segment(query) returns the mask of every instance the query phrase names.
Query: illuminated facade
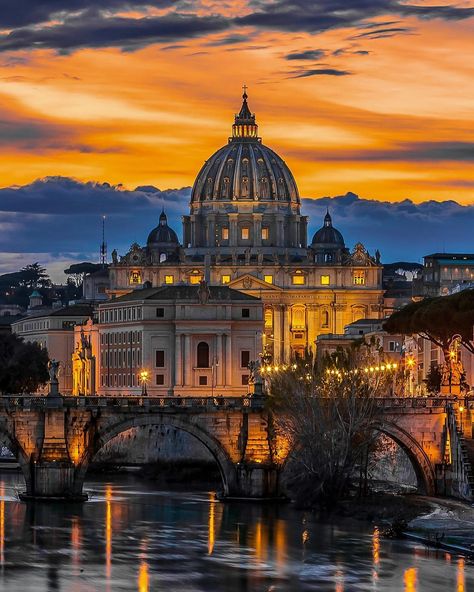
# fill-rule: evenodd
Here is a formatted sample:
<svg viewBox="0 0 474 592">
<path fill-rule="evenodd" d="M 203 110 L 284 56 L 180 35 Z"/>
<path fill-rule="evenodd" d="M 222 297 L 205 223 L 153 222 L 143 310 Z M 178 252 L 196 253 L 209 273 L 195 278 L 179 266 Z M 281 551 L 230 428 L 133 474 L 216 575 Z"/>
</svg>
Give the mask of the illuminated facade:
<svg viewBox="0 0 474 592">
<path fill-rule="evenodd" d="M 120 395 L 132 392 L 159 396 L 174 395 L 201 396 L 239 396 L 248 393 L 249 362 L 256 359 L 262 351 L 263 314 L 261 300 L 224 286 L 206 286 L 203 282 L 200 286 L 186 285 L 139 289 L 99 305 L 98 343 L 97 350 L 100 364 L 99 395 Z"/>
<path fill-rule="evenodd" d="M 382 270 L 378 253 L 372 258 L 360 242 L 351 251 L 347 248 L 342 235 L 333 225 L 328 211 L 323 224 L 309 243 L 307 235 L 308 218 L 301 214 L 300 198 L 294 177 L 285 162 L 260 140 L 255 115 L 251 113 L 244 92 L 242 108 L 236 116 L 229 141 L 205 162 L 193 186 L 189 214 L 183 217 L 183 240 L 181 245 L 175 232 L 168 226 L 166 214 L 162 211 L 158 226 L 150 234 L 145 248 L 135 243 L 128 253 L 119 258 L 114 251 L 110 271 L 110 297 L 119 297 L 144 284 L 154 287 L 184 284 L 198 285 L 202 279 L 212 286 L 223 285 L 261 299 L 264 307 L 264 348 L 276 363 L 287 361 L 294 355 L 314 346 L 319 334 L 342 333 L 345 325 L 362 318 L 381 318 L 383 310 Z"/>
</svg>

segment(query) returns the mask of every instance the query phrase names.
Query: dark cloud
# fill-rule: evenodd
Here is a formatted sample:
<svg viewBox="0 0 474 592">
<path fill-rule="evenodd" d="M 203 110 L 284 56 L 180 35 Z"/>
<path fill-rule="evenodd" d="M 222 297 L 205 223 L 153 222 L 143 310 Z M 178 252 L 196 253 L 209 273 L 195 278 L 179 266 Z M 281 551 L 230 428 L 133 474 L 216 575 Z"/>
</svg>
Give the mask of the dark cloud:
<svg viewBox="0 0 474 592">
<path fill-rule="evenodd" d="M 79 14 L 99 4 L 102 11 L 120 11 L 145 9 L 149 7 L 165 8 L 174 5 L 173 0 L 147 0 L 135 2 L 131 0 L 100 0 L 100 4 L 91 0 L 68 0 L 64 3 L 59 0 L 1 0 L 0 21 L 0 28 L 8 29 L 48 22 L 52 20 L 61 20 L 72 14 Z"/>
<path fill-rule="evenodd" d="M 173 42 L 249 26 L 259 30 L 318 33 L 333 29 L 358 27 L 362 29 L 375 28 L 360 34 L 367 38 L 377 38 L 407 32 L 406 27 L 391 27 L 392 20 L 376 23 L 369 20 L 385 15 L 411 16 L 421 19 L 461 20 L 474 16 L 474 8 L 461 7 L 455 3 L 443 6 L 410 4 L 400 0 L 292 0 L 251 0 L 248 7 L 253 11 L 241 17 L 229 18 L 221 14 L 201 16 L 197 9 L 202 8 L 199 2 L 189 2 L 185 0 L 146 0 L 135 2 L 131 0 L 70 0 L 66 3 L 61 3 L 57 0 L 1 0 L 0 27 L 8 31 L 0 37 L 0 51 L 28 50 L 45 48 L 64 53 L 87 47 L 119 47 L 125 51 L 132 51 L 151 44 Z M 214 43 L 226 45 L 240 43 L 245 36 L 236 33 Z M 128 10 L 143 11 L 143 18 L 129 18 L 117 16 Z M 162 16 L 154 16 L 146 10 L 150 7 L 169 9 Z"/>
<path fill-rule="evenodd" d="M 242 25 L 256 26 L 260 28 L 295 32 L 302 31 L 313 33 L 323 32 L 331 29 L 352 27 L 361 25 L 366 26 L 365 20 L 386 14 L 406 16 L 413 16 L 424 19 L 435 19 L 462 20 L 474 16 L 474 8 L 464 8 L 454 4 L 445 6 L 429 5 L 414 5 L 405 3 L 400 0 L 346 0 L 314 0 L 310 2 L 306 0 L 277 0 L 271 3 L 264 0 L 254 0 L 251 4 L 256 10 L 251 14 L 245 16 L 238 20 Z"/>
<path fill-rule="evenodd" d="M 13 113 L 7 109 L 0 103 L 0 153 L 13 150 L 40 154 L 50 151 L 65 151 L 96 152 L 95 148 L 82 143 L 78 137 L 76 130 L 65 125 L 55 124 L 34 118 Z M 108 152 L 117 150 L 113 147 L 109 150 L 103 150 Z"/>
<path fill-rule="evenodd" d="M 144 186 L 131 190 L 105 183 L 82 183 L 69 178 L 49 177 L 21 187 L 0 189 L 0 234 L 1 272 L 9 271 L 31 261 L 40 260 L 50 265 L 55 257 L 66 263 L 85 259 L 98 260 L 102 215 L 107 215 L 106 230 L 109 251 L 116 248 L 120 254 L 126 252 L 133 241 L 144 245 L 149 232 L 157 223 L 163 205 L 171 225 L 181 236 L 181 216 L 189 211 L 190 188 L 161 190 L 153 186 Z M 472 251 L 472 229 L 474 225 L 474 205 L 462 206 L 454 201 L 428 201 L 417 204 L 408 199 L 394 203 L 360 198 L 351 192 L 343 196 L 301 200 L 303 213 L 310 216 L 309 238 L 321 225 L 328 206 L 335 225 L 343 234 L 348 248 L 360 240 L 373 253 L 377 247 L 382 253 L 383 261 L 406 260 L 416 261 L 429 252 L 446 249 L 457 251 Z"/>
<path fill-rule="evenodd" d="M 369 39 L 377 39 L 391 37 L 402 34 L 409 34 L 413 33 L 414 29 L 410 27 L 393 27 L 389 28 L 378 28 L 355 35 L 350 38 L 353 39 L 365 38 Z"/>
<path fill-rule="evenodd" d="M 396 203 L 360 198 L 351 192 L 345 195 L 332 198 L 303 199 L 303 209 L 310 218 L 310 237 L 321 225 L 327 206 L 332 216 L 334 226 L 342 232 L 347 246 L 351 247 L 360 240 L 373 254 L 377 248 L 382 252 L 382 261 L 387 262 L 399 260 L 420 261 L 424 255 L 437 251 L 473 252 L 472 231 L 474 220 L 474 205 L 463 206 L 454 201 L 428 201 L 417 204 L 408 199 Z"/>
<path fill-rule="evenodd" d="M 229 19 L 217 16 L 201 17 L 187 14 L 171 13 L 163 16 L 138 18 L 108 17 L 93 10 L 83 14 L 66 18 L 63 23 L 41 28 L 26 27 L 15 29 L 4 35 L 0 35 L 0 51 L 12 51 L 28 49 L 54 49 L 63 54 L 82 48 L 91 47 L 119 47 L 125 51 L 137 50 L 150 44 L 176 41 L 222 31 L 230 26 Z"/>
<path fill-rule="evenodd" d="M 353 150 L 343 150 L 331 153 L 315 150 L 302 150 L 290 151 L 291 155 L 313 161 L 331 161 L 335 162 L 348 161 L 376 162 L 391 161 L 431 162 L 450 161 L 469 162 L 474 161 L 474 142 L 450 141 L 452 142 L 408 142 L 395 144 L 393 148 L 382 150 L 367 150 L 360 148 Z"/>
<path fill-rule="evenodd" d="M 326 52 L 320 48 L 315 50 L 308 50 L 300 52 L 292 52 L 286 55 L 285 58 L 287 60 L 310 60 L 315 61 L 319 60 L 325 56 Z"/>
<path fill-rule="evenodd" d="M 312 69 L 304 70 L 292 73 L 288 78 L 302 78 L 314 76 L 345 76 L 353 74 L 349 71 L 330 68 L 319 68 L 317 69 Z"/>
<path fill-rule="evenodd" d="M 210 41 L 205 46 L 216 46 L 216 47 L 228 45 L 232 45 L 249 42 L 253 39 L 254 35 L 248 34 L 249 35 L 237 34 L 233 34 L 235 35 L 230 35 L 223 38 L 218 39 Z"/>
</svg>

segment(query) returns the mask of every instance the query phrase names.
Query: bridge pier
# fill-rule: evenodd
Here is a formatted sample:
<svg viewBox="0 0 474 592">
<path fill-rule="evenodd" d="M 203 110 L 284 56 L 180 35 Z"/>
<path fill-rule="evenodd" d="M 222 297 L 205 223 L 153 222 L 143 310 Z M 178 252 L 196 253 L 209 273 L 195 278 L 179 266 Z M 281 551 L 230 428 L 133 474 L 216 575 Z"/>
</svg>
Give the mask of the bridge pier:
<svg viewBox="0 0 474 592">
<path fill-rule="evenodd" d="M 76 479 L 76 469 L 73 463 L 68 460 L 60 460 L 44 461 L 40 460 L 31 462 L 29 485 L 26 492 L 19 494 L 20 499 L 24 501 L 68 501 L 81 502 L 87 500 L 88 496 L 82 493 L 82 483 L 79 488 Z"/>
<path fill-rule="evenodd" d="M 223 500 L 247 500 L 251 501 L 266 500 L 279 500 L 283 499 L 279 491 L 279 468 L 272 464 L 266 464 L 254 462 L 246 462 L 242 463 L 238 463 L 235 468 L 236 472 L 236 481 L 234 486 L 229 488 L 229 491 L 219 498 Z"/>
</svg>

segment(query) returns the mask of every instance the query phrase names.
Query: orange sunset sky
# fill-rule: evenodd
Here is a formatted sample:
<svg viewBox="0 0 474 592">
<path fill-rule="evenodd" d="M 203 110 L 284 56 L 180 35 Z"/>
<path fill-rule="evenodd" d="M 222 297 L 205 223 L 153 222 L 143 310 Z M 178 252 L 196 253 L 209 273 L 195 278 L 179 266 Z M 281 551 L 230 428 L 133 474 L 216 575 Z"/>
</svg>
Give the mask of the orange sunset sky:
<svg viewBox="0 0 474 592">
<path fill-rule="evenodd" d="M 474 2 L 336 0 L 331 2 L 214 0 L 130 2 L 111 0 L 98 3 L 70 0 L 70 11 L 57 11 L 57 1 L 34 2 L 45 9 L 26 18 L 19 13 L 33 2 L 1 0 L 7 10 L 0 17 L 0 187 L 25 184 L 51 174 L 135 187 L 150 184 L 163 188 L 190 186 L 205 159 L 227 141 L 234 114 L 240 108 L 242 84 L 248 85 L 249 105 L 256 114 L 262 140 L 283 156 L 292 169 L 303 197 L 343 194 L 349 190 L 374 199 L 397 201 L 409 197 L 415 201 L 453 199 L 465 205 L 474 202 Z"/>
</svg>

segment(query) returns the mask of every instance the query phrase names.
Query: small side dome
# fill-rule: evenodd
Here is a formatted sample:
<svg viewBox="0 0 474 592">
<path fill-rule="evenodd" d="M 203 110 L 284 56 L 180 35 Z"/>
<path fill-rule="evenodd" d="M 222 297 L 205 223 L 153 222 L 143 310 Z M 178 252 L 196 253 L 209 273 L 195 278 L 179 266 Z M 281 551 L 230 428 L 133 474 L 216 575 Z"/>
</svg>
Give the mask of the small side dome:
<svg viewBox="0 0 474 592">
<path fill-rule="evenodd" d="M 324 219 L 324 225 L 314 234 L 311 247 L 327 248 L 344 248 L 345 246 L 344 240 L 342 234 L 337 229 L 332 226 L 332 220 L 328 210 Z"/>
<path fill-rule="evenodd" d="M 179 246 L 179 241 L 176 232 L 168 226 L 167 217 L 163 210 L 159 218 L 159 225 L 151 231 L 146 242 L 148 247 L 161 246 L 172 246 L 176 247 Z"/>
</svg>

